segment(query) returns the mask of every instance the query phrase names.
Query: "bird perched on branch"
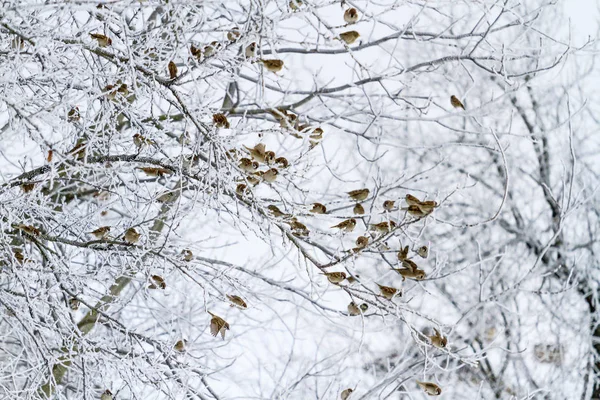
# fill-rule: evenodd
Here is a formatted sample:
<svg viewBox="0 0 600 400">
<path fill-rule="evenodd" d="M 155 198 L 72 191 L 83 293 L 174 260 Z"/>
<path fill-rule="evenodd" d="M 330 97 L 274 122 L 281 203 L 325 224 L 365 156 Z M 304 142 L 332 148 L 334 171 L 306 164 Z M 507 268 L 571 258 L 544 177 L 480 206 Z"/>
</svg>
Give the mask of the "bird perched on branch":
<svg viewBox="0 0 600 400">
<path fill-rule="evenodd" d="M 425 259 L 429 257 L 428 256 L 429 250 L 427 245 L 423 245 L 417 249 L 417 254 L 421 257 Z"/>
<path fill-rule="evenodd" d="M 135 146 L 139 149 L 141 149 L 146 146 L 156 145 L 154 141 L 145 137 L 138 133 L 137 133 L 133 135 L 133 142 Z"/>
<path fill-rule="evenodd" d="M 240 296 L 227 294 L 226 296 L 228 300 L 232 303 L 231 306 L 232 307 L 236 306 L 241 309 L 247 309 L 247 304 Z"/>
<path fill-rule="evenodd" d="M 148 287 L 148 289 L 155 289 L 159 288 L 164 290 L 165 288 L 166 290 L 166 284 L 165 279 L 158 275 L 151 275 L 150 279 L 151 283 Z"/>
<path fill-rule="evenodd" d="M 344 13 L 343 17 L 345 22 L 348 24 L 353 24 L 357 22 L 359 18 L 359 14 L 356 8 L 348 8 Z"/>
<path fill-rule="evenodd" d="M 173 80 L 177 78 L 178 73 L 178 69 L 174 61 L 170 61 L 168 65 L 168 70 L 170 79 Z"/>
<path fill-rule="evenodd" d="M 432 345 L 439 348 L 443 348 L 442 349 L 447 347 L 447 338 L 443 335 L 441 333 L 438 329 L 434 328 L 433 327 L 434 335 L 430 335 L 426 336 L 430 339 Z"/>
<path fill-rule="evenodd" d="M 100 399 L 101 400 L 113 400 L 113 396 L 111 391 L 108 389 L 107 389 L 101 394 Z"/>
<path fill-rule="evenodd" d="M 326 206 L 320 203 L 313 203 L 312 209 L 309 211 L 316 214 L 326 214 L 327 212 Z"/>
<path fill-rule="evenodd" d="M 253 42 L 245 48 L 245 57 L 248 58 L 254 58 L 256 55 L 257 47 L 258 47 L 256 42 Z"/>
<path fill-rule="evenodd" d="M 350 45 L 354 43 L 360 36 L 359 32 L 355 31 L 347 31 L 349 32 L 340 33 L 339 35 L 339 39 L 343 41 L 347 44 Z"/>
<path fill-rule="evenodd" d="M 107 47 L 112 45 L 112 42 L 111 38 L 110 38 L 105 35 L 98 33 L 90 33 L 90 36 L 97 41 L 98 45 L 101 47 Z"/>
<path fill-rule="evenodd" d="M 179 352 L 184 352 L 186 349 L 187 340 L 186 339 L 182 339 L 182 340 L 177 341 L 175 345 L 174 344 L 174 349 Z"/>
<path fill-rule="evenodd" d="M 357 201 L 361 201 L 365 200 L 368 196 L 370 192 L 369 189 L 365 188 L 366 189 L 361 189 L 353 190 L 347 193 L 351 199 Z"/>
<path fill-rule="evenodd" d="M 338 284 L 345 280 L 347 276 L 345 272 L 323 272 L 322 274 L 326 276 L 329 281 L 330 282 L 334 284 Z"/>
<path fill-rule="evenodd" d="M 393 210 L 395 205 L 395 201 L 389 200 L 385 200 L 383 204 L 383 207 L 385 211 L 391 211 Z"/>
<path fill-rule="evenodd" d="M 277 206 L 273 205 L 269 205 L 267 208 L 271 213 L 274 217 L 278 218 L 285 217 L 289 217 L 289 214 L 286 214 L 281 211 Z"/>
<path fill-rule="evenodd" d="M 241 158 L 238 167 L 244 171 L 250 173 L 252 173 L 256 171 L 259 167 L 259 166 L 258 162 L 250 160 L 251 159 L 245 158 Z"/>
<path fill-rule="evenodd" d="M 424 391 L 426 393 L 431 396 L 437 396 L 441 394 L 442 393 L 442 389 L 436 384 L 431 382 L 426 382 L 416 381 L 416 382 Z"/>
<path fill-rule="evenodd" d="M 380 290 L 380 292 L 386 299 L 391 300 L 396 296 L 396 295 L 401 296 L 401 291 L 395 288 L 381 285 L 377 284 Z"/>
<path fill-rule="evenodd" d="M 264 65 L 266 69 L 272 72 L 276 73 L 282 70 L 284 63 L 282 60 L 276 59 L 261 59 L 260 62 Z"/>
<path fill-rule="evenodd" d="M 290 0 L 289 5 L 290 9 L 294 11 L 296 11 L 304 4 L 302 0 Z"/>
<path fill-rule="evenodd" d="M 363 215 L 365 212 L 365 210 L 363 206 L 359 203 L 358 203 L 354 206 L 353 211 L 353 213 L 356 215 Z"/>
<path fill-rule="evenodd" d="M 347 400 L 350 396 L 354 390 L 351 388 L 349 388 L 342 391 L 340 396 L 341 400 Z"/>
<path fill-rule="evenodd" d="M 388 233 L 392 230 L 396 228 L 397 224 L 393 221 L 386 221 L 375 224 L 371 224 L 370 230 L 373 231 L 384 234 Z"/>
<path fill-rule="evenodd" d="M 137 231 L 134 227 L 127 229 L 123 237 L 123 240 L 131 244 L 134 244 L 138 242 L 141 236 L 141 234 L 137 232 Z"/>
<path fill-rule="evenodd" d="M 455 108 L 462 108 L 463 110 L 467 110 L 466 109 L 462 102 L 454 95 L 452 95 L 450 99 L 451 101 L 451 105 Z"/>
<path fill-rule="evenodd" d="M 109 226 L 104 226 L 91 231 L 90 234 L 91 234 L 98 239 L 102 240 L 102 239 L 106 238 L 109 233 L 110 233 L 111 227 Z"/>
<path fill-rule="evenodd" d="M 332 228 L 337 228 L 345 232 L 352 232 L 354 229 L 356 225 L 356 220 L 353 218 L 342 221 L 338 224 L 331 227 Z"/>
<path fill-rule="evenodd" d="M 240 36 L 241 35 L 238 27 L 233 27 L 232 30 L 227 33 L 227 39 L 231 42 L 235 42 Z"/>
<path fill-rule="evenodd" d="M 219 128 L 224 128 L 228 129 L 230 128 L 230 124 L 228 120 L 224 114 L 220 113 L 217 113 L 213 115 L 213 123 Z"/>
</svg>

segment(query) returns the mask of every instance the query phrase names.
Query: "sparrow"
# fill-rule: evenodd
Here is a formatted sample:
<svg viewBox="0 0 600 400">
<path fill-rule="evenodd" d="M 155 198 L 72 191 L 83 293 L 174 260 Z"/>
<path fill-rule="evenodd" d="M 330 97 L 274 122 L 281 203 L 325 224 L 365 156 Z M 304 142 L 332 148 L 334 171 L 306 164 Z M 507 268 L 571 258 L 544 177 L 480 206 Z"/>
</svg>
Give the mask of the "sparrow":
<svg viewBox="0 0 600 400">
<path fill-rule="evenodd" d="M 354 206 L 353 211 L 353 213 L 356 215 L 363 215 L 365 212 L 364 207 L 359 203 L 358 203 Z"/>
<path fill-rule="evenodd" d="M 451 103 L 451 105 L 455 108 L 461 108 L 466 111 L 465 107 L 461 101 L 454 95 L 452 95 L 450 99 Z"/>
<path fill-rule="evenodd" d="M 334 284 L 338 284 L 340 283 L 346 279 L 346 273 L 344 272 L 323 272 L 323 275 L 325 275 L 329 281 L 329 282 Z"/>
<path fill-rule="evenodd" d="M 87 143 L 85 139 L 79 138 L 81 139 L 78 139 L 75 146 L 70 150 L 66 153 L 69 155 L 76 156 L 74 157 L 78 160 L 82 160 L 85 156 Z"/>
<path fill-rule="evenodd" d="M 350 302 L 347 307 L 348 313 L 351 316 L 356 316 L 361 314 L 361 310 L 358 305 L 357 306 L 355 302 Z"/>
<path fill-rule="evenodd" d="M 215 52 L 221 48 L 221 43 L 217 42 L 218 41 L 214 41 L 209 44 L 210 45 L 205 46 L 203 50 L 205 59 L 206 58 L 211 57 Z"/>
<path fill-rule="evenodd" d="M 35 183 L 24 183 L 20 185 L 20 187 L 23 191 L 24 193 L 28 193 L 32 191 L 35 187 Z"/>
<path fill-rule="evenodd" d="M 360 306 L 360 308 L 363 313 L 367 311 L 368 307 L 369 306 L 365 303 L 362 303 Z"/>
<path fill-rule="evenodd" d="M 358 248 L 361 249 L 365 248 L 368 244 L 369 242 L 369 238 L 365 236 L 359 236 L 356 240 L 356 242 L 355 243 Z"/>
<path fill-rule="evenodd" d="M 179 352 L 184 352 L 186 347 L 187 341 L 186 339 L 182 339 L 182 340 L 177 341 L 175 345 L 174 344 L 174 349 Z"/>
<path fill-rule="evenodd" d="M 276 156 L 275 152 L 271 151 L 267 151 L 266 150 L 264 160 L 265 158 L 265 164 L 270 165 L 274 163 Z"/>
<path fill-rule="evenodd" d="M 259 61 L 262 62 L 266 69 L 270 71 L 275 73 L 281 71 L 284 65 L 284 61 L 277 59 L 272 59 L 264 60 L 265 59 Z"/>
<path fill-rule="evenodd" d="M 80 302 L 79 300 L 75 298 L 71 298 L 70 300 L 69 298 L 69 305 L 70 309 L 74 310 L 74 311 L 78 310 L 80 306 Z"/>
<path fill-rule="evenodd" d="M 77 106 L 72 108 L 68 111 L 67 118 L 69 122 L 75 122 L 80 120 L 80 112 L 78 107 Z"/>
<path fill-rule="evenodd" d="M 193 260 L 193 253 L 192 251 L 188 249 L 184 249 L 183 251 L 182 249 L 181 255 L 183 259 L 183 260 L 188 262 Z"/>
<path fill-rule="evenodd" d="M 202 54 L 202 50 L 196 47 L 192 44 L 190 47 L 190 51 L 193 57 L 197 58 L 198 59 L 200 58 Z"/>
<path fill-rule="evenodd" d="M 408 205 L 419 205 L 421 202 L 418 198 L 410 194 L 408 194 L 405 196 L 405 200 Z"/>
<path fill-rule="evenodd" d="M 123 96 L 125 97 L 129 94 L 128 85 L 124 83 L 121 83 L 118 88 L 117 91 L 119 93 Z M 118 82 L 120 82 L 119 80 Z"/>
<path fill-rule="evenodd" d="M 383 207 L 385 211 L 392 211 L 394 207 L 395 203 L 396 202 L 391 200 L 387 200 L 383 202 Z"/>
<path fill-rule="evenodd" d="M 102 34 L 98 33 L 90 33 L 90 36 L 94 39 L 96 39 L 98 44 L 100 47 L 104 47 L 111 46 L 112 44 L 112 40 L 108 37 Z"/>
<path fill-rule="evenodd" d="M 22 264 L 25 260 L 25 258 L 21 250 L 17 249 L 12 249 L 13 253 L 14 256 L 18 263 Z"/>
<path fill-rule="evenodd" d="M 277 157 L 275 160 L 275 164 L 277 164 L 282 168 L 286 168 L 290 165 L 289 164 L 288 160 L 284 157 Z"/>
<path fill-rule="evenodd" d="M 417 264 L 413 261 L 409 259 L 404 259 L 399 261 L 403 262 L 402 263 L 403 267 L 412 271 L 414 271 L 418 270 L 418 268 Z"/>
<path fill-rule="evenodd" d="M 271 183 L 273 183 L 276 179 L 279 173 L 277 169 L 276 168 L 272 168 L 268 170 L 262 175 L 262 176 L 265 181 Z"/>
<path fill-rule="evenodd" d="M 371 224 L 371 226 L 370 230 L 385 234 L 396 228 L 396 223 L 393 221 L 386 221 L 379 223 L 375 224 Z"/>
<path fill-rule="evenodd" d="M 221 317 L 217 316 L 209 311 L 208 312 L 212 317 L 210 324 L 211 334 L 216 337 L 219 333 L 220 333 L 223 339 L 225 338 L 226 330 L 229 330 L 230 328 L 229 324 L 223 319 Z"/>
<path fill-rule="evenodd" d="M 37 236 L 41 235 L 41 234 L 40 230 L 30 225 L 19 224 L 15 226 L 17 228 L 29 235 L 33 236 Z"/>
<path fill-rule="evenodd" d="M 428 256 L 429 250 L 427 245 L 423 245 L 417 249 L 417 254 L 421 257 L 425 259 L 429 257 Z"/>
<path fill-rule="evenodd" d="M 90 232 L 93 236 L 100 240 L 105 239 L 110 232 L 111 227 L 109 226 L 104 226 L 99 228 L 98 228 Z"/>
<path fill-rule="evenodd" d="M 277 206 L 273 205 L 269 205 L 267 208 L 271 213 L 274 217 L 278 218 L 283 217 L 289 217 L 289 214 L 286 214 L 281 211 Z"/>
<path fill-rule="evenodd" d="M 437 396 L 441 394 L 442 393 L 442 389 L 436 384 L 431 382 L 426 382 L 416 381 L 416 382 L 424 391 L 426 393 L 431 396 Z"/>
<path fill-rule="evenodd" d="M 233 307 L 236 306 L 239 308 L 243 309 L 247 309 L 247 304 L 240 296 L 234 295 L 229 295 L 227 294 L 226 296 L 231 303 L 233 303 L 229 306 Z"/>
<path fill-rule="evenodd" d="M 406 208 L 406 209 L 410 215 L 415 216 L 413 217 L 420 218 L 425 217 L 430 214 L 434 210 L 432 209 L 426 211 L 424 210 L 419 206 L 415 205 L 411 205 Z"/>
<path fill-rule="evenodd" d="M 170 79 L 173 80 L 177 78 L 178 73 L 178 69 L 174 61 L 170 61 L 168 64 L 168 70 Z"/>
<path fill-rule="evenodd" d="M 298 10 L 303 4 L 303 1 L 301 0 L 291 0 L 289 3 L 289 7 L 294 11 Z"/>
<path fill-rule="evenodd" d="M 410 269 L 395 269 L 393 270 L 397 272 L 401 275 L 402 275 L 403 279 L 406 278 L 418 280 L 423 280 L 426 276 L 426 275 L 425 271 L 418 269 L 414 270 Z"/>
<path fill-rule="evenodd" d="M 258 185 L 260 182 L 260 178 L 264 173 L 261 171 L 256 171 L 258 172 L 254 173 L 254 176 L 250 175 L 246 176 L 246 180 L 249 181 L 247 182 L 254 186 Z"/>
<path fill-rule="evenodd" d="M 341 398 L 341 400 L 347 400 L 349 398 L 353 391 L 353 389 L 349 388 L 342 391 L 340 396 Z"/>
<path fill-rule="evenodd" d="M 433 327 L 434 333 L 433 335 L 429 335 L 427 336 L 430 340 L 432 345 L 439 348 L 446 348 L 447 344 L 447 338 L 441 334 L 439 330 Z"/>
<path fill-rule="evenodd" d="M 352 232 L 354 229 L 356 225 L 356 220 L 353 218 L 342 221 L 338 224 L 331 227 L 332 228 L 337 228 L 346 232 Z"/>
<path fill-rule="evenodd" d="M 230 128 L 230 124 L 225 115 L 220 113 L 218 113 L 213 115 L 213 123 L 219 128 L 225 128 L 229 129 Z"/>
<path fill-rule="evenodd" d="M 53 155 L 53 151 L 51 148 L 48 152 L 46 160 L 50 163 L 51 161 L 52 163 Z"/>
<path fill-rule="evenodd" d="M 316 214 L 326 214 L 327 212 L 326 206 L 320 203 L 313 203 L 312 209 L 309 211 Z"/>
<path fill-rule="evenodd" d="M 157 275 L 151 275 L 151 280 L 150 278 L 151 283 L 148 287 L 148 289 L 155 289 L 159 288 L 164 290 L 165 288 L 166 290 L 166 284 L 164 280 L 161 276 Z"/>
<path fill-rule="evenodd" d="M 251 148 L 244 145 L 244 146 L 248 151 L 254 160 L 255 160 L 261 163 L 265 163 L 266 147 L 263 143 L 260 143 Z"/>
<path fill-rule="evenodd" d="M 386 299 L 391 300 L 397 295 L 400 296 L 402 295 L 401 291 L 395 288 L 381 285 L 377 284 L 379 288 L 381 293 Z"/>
<path fill-rule="evenodd" d="M 257 44 L 256 42 L 253 42 L 245 48 L 245 57 L 248 58 L 253 58 L 256 56 Z"/>
<path fill-rule="evenodd" d="M 347 24 L 353 24 L 357 22 L 359 17 L 359 16 L 358 12 L 356 8 L 350 8 L 345 11 L 343 16 L 344 20 Z"/>
<path fill-rule="evenodd" d="M 100 399 L 101 400 L 113 400 L 113 396 L 111 391 L 107 389 L 101 394 Z"/>
<path fill-rule="evenodd" d="M 259 166 L 258 162 L 254 161 L 254 162 L 251 160 L 247 158 L 241 158 L 238 167 L 244 171 L 247 172 L 251 173 L 256 171 L 259 167 Z"/>
<path fill-rule="evenodd" d="M 360 34 L 356 31 L 349 31 L 347 32 L 342 33 L 339 35 L 339 39 L 343 41 L 348 45 L 350 45 L 354 43 L 360 36 Z"/>
<path fill-rule="evenodd" d="M 368 196 L 370 192 L 369 189 L 365 188 L 366 189 L 351 190 L 353 191 L 347 192 L 347 193 L 351 199 L 357 201 L 361 201 L 365 200 Z"/>
<path fill-rule="evenodd" d="M 157 167 L 138 167 L 137 169 L 143 171 L 146 175 L 156 177 L 161 177 L 165 175 L 166 174 L 172 174 L 171 170 L 163 168 Z"/>
<path fill-rule="evenodd" d="M 309 137 L 311 140 L 316 141 L 322 140 L 324 131 L 323 130 L 322 128 L 318 127 L 314 129 Z"/>
<path fill-rule="evenodd" d="M 248 190 L 247 191 L 247 186 L 244 184 L 238 184 L 236 187 L 236 194 L 239 196 L 243 196 Z"/>
<path fill-rule="evenodd" d="M 163 203 L 169 203 L 175 201 L 177 197 L 177 192 L 165 192 L 161 194 L 156 198 L 156 202 Z"/>
<path fill-rule="evenodd" d="M 136 229 L 132 227 L 132 228 L 127 229 L 123 237 L 123 240 L 131 244 L 134 244 L 138 242 L 141 236 L 142 235 L 138 233 Z"/>
<path fill-rule="evenodd" d="M 290 226 L 293 232 L 296 236 L 308 236 L 310 232 L 309 231 L 305 224 L 299 222 L 294 216 L 289 222 L 287 222 Z"/>
<path fill-rule="evenodd" d="M 235 42 L 240 36 L 241 35 L 238 27 L 233 27 L 232 30 L 227 33 L 227 39 L 231 42 Z"/>
<path fill-rule="evenodd" d="M 409 248 L 410 247 L 406 246 L 399 251 L 397 256 L 399 261 L 403 261 L 407 259 L 408 257 Z"/>
<path fill-rule="evenodd" d="M 139 149 L 140 149 L 146 146 L 154 145 L 155 143 L 154 141 L 145 137 L 138 133 L 137 133 L 133 135 L 133 142 L 135 146 Z"/>
</svg>

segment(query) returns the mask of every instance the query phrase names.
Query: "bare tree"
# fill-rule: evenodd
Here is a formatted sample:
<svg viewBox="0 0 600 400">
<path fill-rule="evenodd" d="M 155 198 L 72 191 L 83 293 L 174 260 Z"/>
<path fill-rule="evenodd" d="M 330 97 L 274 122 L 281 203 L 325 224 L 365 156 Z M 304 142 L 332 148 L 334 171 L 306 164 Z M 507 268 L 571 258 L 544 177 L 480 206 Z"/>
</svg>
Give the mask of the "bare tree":
<svg viewBox="0 0 600 400">
<path fill-rule="evenodd" d="M 384 3 L 312 2 L 293 0 L 289 2 L 205 2 L 9 3 L 1 10 L 2 50 L 0 233 L 1 394 L 8 397 L 109 399 L 196 398 L 412 398 L 442 393 L 459 398 L 572 398 L 598 398 L 598 317 L 593 266 L 597 221 L 597 170 L 587 128 L 594 115 L 585 102 L 591 66 L 571 62 L 592 43 L 573 43 L 551 24 L 562 17 L 561 4 L 553 1 L 395 1 Z M 576 79 L 552 81 L 564 67 L 574 65 Z"/>
</svg>

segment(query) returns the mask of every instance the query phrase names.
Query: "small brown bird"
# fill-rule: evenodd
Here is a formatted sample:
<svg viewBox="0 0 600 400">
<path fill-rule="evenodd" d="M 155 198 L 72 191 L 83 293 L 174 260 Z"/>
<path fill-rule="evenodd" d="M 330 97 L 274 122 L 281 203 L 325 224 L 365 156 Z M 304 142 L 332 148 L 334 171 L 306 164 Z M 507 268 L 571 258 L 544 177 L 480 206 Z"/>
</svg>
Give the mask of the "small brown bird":
<svg viewBox="0 0 600 400">
<path fill-rule="evenodd" d="M 403 267 L 412 271 L 414 271 L 418 270 L 418 268 L 417 264 L 413 261 L 409 259 L 404 259 L 399 261 L 403 262 L 402 263 Z"/>
<path fill-rule="evenodd" d="M 433 327 L 434 333 L 435 334 L 431 335 L 426 336 L 430 339 L 432 345 L 439 348 L 446 348 L 447 344 L 447 338 L 443 335 L 441 333 L 438 329 L 434 328 Z"/>
<path fill-rule="evenodd" d="M 385 211 L 391 211 L 393 210 L 395 205 L 395 201 L 389 200 L 385 200 L 383 204 L 383 207 Z"/>
<path fill-rule="evenodd" d="M 357 201 L 361 201 L 365 200 L 368 196 L 370 192 L 369 189 L 365 188 L 366 189 L 361 189 L 353 190 L 347 193 L 351 199 Z"/>
<path fill-rule="evenodd" d="M 25 261 L 25 257 L 21 250 L 17 249 L 12 249 L 13 253 L 14 256 L 18 263 L 21 264 Z"/>
<path fill-rule="evenodd" d="M 289 5 L 290 9 L 291 9 L 294 11 L 298 10 L 303 4 L 303 1 L 301 0 L 290 0 Z"/>
<path fill-rule="evenodd" d="M 174 202 L 177 198 L 179 193 L 175 192 L 164 192 L 159 195 L 156 199 L 157 202 L 162 203 L 169 203 Z"/>
<path fill-rule="evenodd" d="M 270 183 L 273 183 L 276 179 L 279 173 L 277 169 L 276 168 L 272 168 L 268 170 L 262 175 L 263 180 Z"/>
<path fill-rule="evenodd" d="M 404 278 L 419 280 L 425 279 L 426 275 L 425 271 L 418 269 L 414 270 L 410 269 L 394 269 L 394 271 L 398 272 Z"/>
<path fill-rule="evenodd" d="M 184 352 L 186 349 L 187 341 L 186 339 L 182 339 L 182 340 L 177 341 L 175 345 L 174 344 L 174 349 L 179 352 Z"/>
<path fill-rule="evenodd" d="M 137 169 L 143 171 L 146 175 L 154 177 L 161 177 L 167 174 L 171 174 L 172 172 L 171 170 L 159 167 L 138 167 Z"/>
<path fill-rule="evenodd" d="M 391 300 L 397 295 L 400 296 L 402 295 L 401 291 L 395 288 L 381 285 L 377 284 L 379 288 L 381 293 L 386 299 Z"/>
<path fill-rule="evenodd" d="M 216 337 L 219 333 L 220 333 L 223 339 L 225 338 L 226 330 L 229 330 L 230 328 L 229 324 L 226 321 L 220 317 L 208 311 L 208 312 L 212 317 L 210 324 L 211 334 Z"/>
<path fill-rule="evenodd" d="M 128 85 L 124 83 L 121 83 L 117 90 L 117 92 L 121 94 L 121 95 L 125 97 L 129 95 Z"/>
<path fill-rule="evenodd" d="M 166 290 L 166 283 L 162 277 L 158 275 L 151 275 L 150 279 L 151 283 L 148 287 L 150 289 L 155 289 L 159 288 L 164 290 L 165 288 Z"/>
<path fill-rule="evenodd" d="M 292 218 L 292 220 L 287 223 L 291 226 L 292 230 L 292 233 L 296 236 L 301 237 L 305 237 L 309 236 L 310 232 L 308 228 L 303 224 L 298 221 L 294 218 Z"/>
<path fill-rule="evenodd" d="M 138 133 L 137 133 L 133 135 L 133 142 L 135 146 L 139 149 L 141 149 L 144 147 L 154 145 L 155 143 L 154 141 L 145 137 Z"/>
<path fill-rule="evenodd" d="M 248 190 L 247 185 L 243 184 L 238 184 L 236 187 L 236 194 L 239 196 L 243 196 L 246 192 L 247 194 Z"/>
<path fill-rule="evenodd" d="M 424 391 L 426 393 L 430 396 L 437 396 L 441 394 L 442 393 L 442 389 L 436 384 L 431 382 L 426 382 L 416 381 L 416 382 Z"/>
<path fill-rule="evenodd" d="M 132 227 L 132 228 L 127 229 L 123 237 L 123 240 L 131 244 L 134 244 L 138 242 L 141 236 L 140 232 L 139 234 L 136 229 Z"/>
<path fill-rule="evenodd" d="M 197 58 L 199 59 L 202 55 L 202 50 L 196 47 L 192 44 L 190 47 L 190 51 L 193 57 Z"/>
<path fill-rule="evenodd" d="M 259 143 L 252 147 L 248 147 L 244 145 L 244 146 L 248 151 L 254 160 L 264 164 L 265 162 L 266 147 L 263 143 Z"/>
<path fill-rule="evenodd" d="M 227 39 L 231 42 L 235 42 L 240 36 L 241 35 L 238 27 L 233 27 L 232 30 L 227 33 Z"/>
<path fill-rule="evenodd" d="M 90 36 L 97 41 L 97 42 L 100 47 L 107 47 L 112 45 L 112 40 L 108 37 L 102 34 L 98 33 L 90 33 Z"/>
<path fill-rule="evenodd" d="M 277 206 L 273 205 L 269 205 L 267 208 L 271 213 L 274 217 L 278 218 L 285 217 L 289 217 L 289 214 L 286 214 L 281 211 Z"/>
<path fill-rule="evenodd" d="M 218 41 L 214 41 L 209 44 L 210 45 L 205 46 L 203 50 L 204 54 L 205 59 L 206 58 L 210 57 L 215 54 L 216 51 L 220 50 L 221 46 L 222 47 L 221 43 L 217 42 Z"/>
<path fill-rule="evenodd" d="M 421 257 L 425 259 L 429 257 L 428 256 L 429 250 L 427 245 L 423 245 L 417 249 L 417 254 Z"/>
<path fill-rule="evenodd" d="M 420 206 L 415 205 L 411 205 L 405 210 L 407 210 L 409 214 L 417 218 L 422 218 L 428 216 L 434 210 L 432 209 L 431 209 L 427 211 L 423 210 Z"/>
<path fill-rule="evenodd" d="M 192 261 L 194 256 L 192 251 L 188 249 L 184 249 L 183 251 L 182 249 L 181 255 L 184 261 L 188 261 L 186 262 Z"/>
<path fill-rule="evenodd" d="M 28 193 L 32 191 L 35 187 L 35 183 L 24 183 L 20 185 L 21 191 L 22 189 L 24 193 Z"/>
<path fill-rule="evenodd" d="M 69 122 L 75 122 L 80 120 L 80 112 L 78 107 L 77 106 L 72 108 L 68 111 L 67 118 Z"/>
<path fill-rule="evenodd" d="M 309 211 L 316 214 L 326 214 L 327 212 L 326 206 L 320 203 L 313 203 L 312 209 Z"/>
<path fill-rule="evenodd" d="M 360 308 L 363 313 L 367 311 L 368 309 L 368 305 L 366 303 L 362 303 L 360 306 Z"/>
<path fill-rule="evenodd" d="M 361 310 L 358 305 L 357 306 L 355 302 L 350 302 L 347 307 L 348 313 L 351 316 L 356 316 L 361 314 Z"/>
<path fill-rule="evenodd" d="M 356 225 L 356 220 L 353 218 L 342 221 L 338 224 L 331 227 L 332 228 L 337 228 L 345 232 L 352 232 L 354 229 Z"/>
<path fill-rule="evenodd" d="M 38 229 L 30 225 L 19 224 L 15 226 L 17 228 L 29 235 L 34 236 L 39 236 L 41 235 L 41 231 Z"/>
<path fill-rule="evenodd" d="M 365 236 L 359 236 L 356 240 L 356 242 L 355 243 L 358 248 L 361 249 L 365 248 L 368 244 L 369 242 L 369 238 Z"/>
<path fill-rule="evenodd" d="M 370 230 L 373 231 L 380 233 L 385 234 L 389 233 L 392 230 L 396 228 L 396 223 L 393 221 L 386 221 L 379 223 L 375 224 L 371 224 Z"/>
<path fill-rule="evenodd" d="M 426 212 L 430 212 L 434 210 L 433 209 L 438 207 L 438 203 L 435 201 L 422 201 L 418 206 L 420 209 Z"/>
<path fill-rule="evenodd" d="M 168 70 L 170 79 L 172 80 L 176 79 L 178 74 L 178 70 L 177 66 L 174 61 L 170 61 L 168 64 Z"/>
<path fill-rule="evenodd" d="M 284 157 L 278 157 L 275 159 L 275 163 L 279 165 L 282 168 L 286 168 L 290 165 L 289 164 L 288 160 Z"/>
<path fill-rule="evenodd" d="M 230 128 L 230 124 L 228 120 L 224 114 L 220 113 L 217 113 L 213 115 L 213 123 L 219 128 L 224 128 L 228 129 Z"/>
<path fill-rule="evenodd" d="M 354 43 L 360 36 L 359 32 L 355 31 L 347 31 L 349 32 L 340 33 L 339 38 L 343 41 L 348 45 L 350 45 Z"/>
<path fill-rule="evenodd" d="M 359 14 L 356 8 L 348 8 L 344 13 L 343 17 L 345 22 L 348 24 L 353 24 L 357 22 L 359 18 Z"/>
<path fill-rule="evenodd" d="M 409 248 L 410 247 L 406 246 L 399 251 L 397 256 L 399 261 L 403 261 L 407 259 L 408 257 Z"/>
<path fill-rule="evenodd" d="M 254 161 L 254 162 L 251 160 L 247 158 L 241 158 L 238 167 L 244 171 L 249 173 L 256 172 L 256 171 L 259 167 L 259 166 L 258 162 Z"/>
<path fill-rule="evenodd" d="M 418 198 L 410 194 L 408 194 L 405 196 L 405 200 L 408 205 L 419 205 L 421 202 Z"/>
<path fill-rule="evenodd" d="M 342 391 L 340 396 L 341 400 L 347 400 L 350 396 L 354 390 L 350 388 L 349 388 Z"/>
<path fill-rule="evenodd" d="M 113 400 L 113 396 L 111 391 L 107 389 L 101 394 L 100 400 Z"/>
<path fill-rule="evenodd" d="M 111 228 L 110 226 L 104 226 L 99 228 L 98 228 L 90 232 L 93 236 L 100 240 L 105 239 L 110 232 Z"/>
<path fill-rule="evenodd" d="M 363 215 L 365 212 L 365 210 L 363 206 L 359 203 L 358 203 L 354 206 L 353 211 L 353 213 L 356 215 Z"/>
<path fill-rule="evenodd" d="M 267 151 L 266 150 L 264 160 L 265 158 L 265 164 L 270 165 L 274 163 L 276 156 L 275 152 L 271 151 Z"/>
<path fill-rule="evenodd" d="M 311 135 L 309 135 L 309 138 L 314 141 L 318 141 L 322 140 L 324 131 L 323 130 L 322 128 L 318 127 L 314 129 Z"/>
<path fill-rule="evenodd" d="M 266 69 L 272 72 L 276 73 L 282 70 L 284 65 L 284 61 L 277 59 L 264 59 L 259 61 L 262 62 Z"/>
<path fill-rule="evenodd" d="M 252 43 L 246 47 L 245 52 L 245 57 L 248 58 L 254 58 L 256 55 L 257 48 L 257 44 L 258 43 L 254 42 Z"/>
<path fill-rule="evenodd" d="M 229 305 L 232 307 L 236 306 L 241 309 L 247 309 L 247 303 L 239 296 L 226 294 L 227 299 L 233 304 Z"/>
<path fill-rule="evenodd" d="M 450 99 L 451 103 L 451 105 L 455 108 L 461 108 L 466 111 L 465 107 L 461 101 L 454 95 L 452 95 Z"/>
<path fill-rule="evenodd" d="M 69 298 L 69 305 L 70 309 L 74 310 L 74 311 L 78 310 L 80 306 L 80 302 L 79 300 L 75 298 L 71 298 L 70 300 Z"/>
<path fill-rule="evenodd" d="M 246 176 L 246 178 L 247 182 L 254 186 L 258 185 L 261 181 L 262 175 L 265 173 L 262 171 L 258 171 L 251 175 Z"/>
<path fill-rule="evenodd" d="M 345 280 L 347 276 L 345 272 L 323 272 L 323 275 L 325 275 L 329 281 L 329 282 L 334 284 L 338 284 Z"/>
</svg>

